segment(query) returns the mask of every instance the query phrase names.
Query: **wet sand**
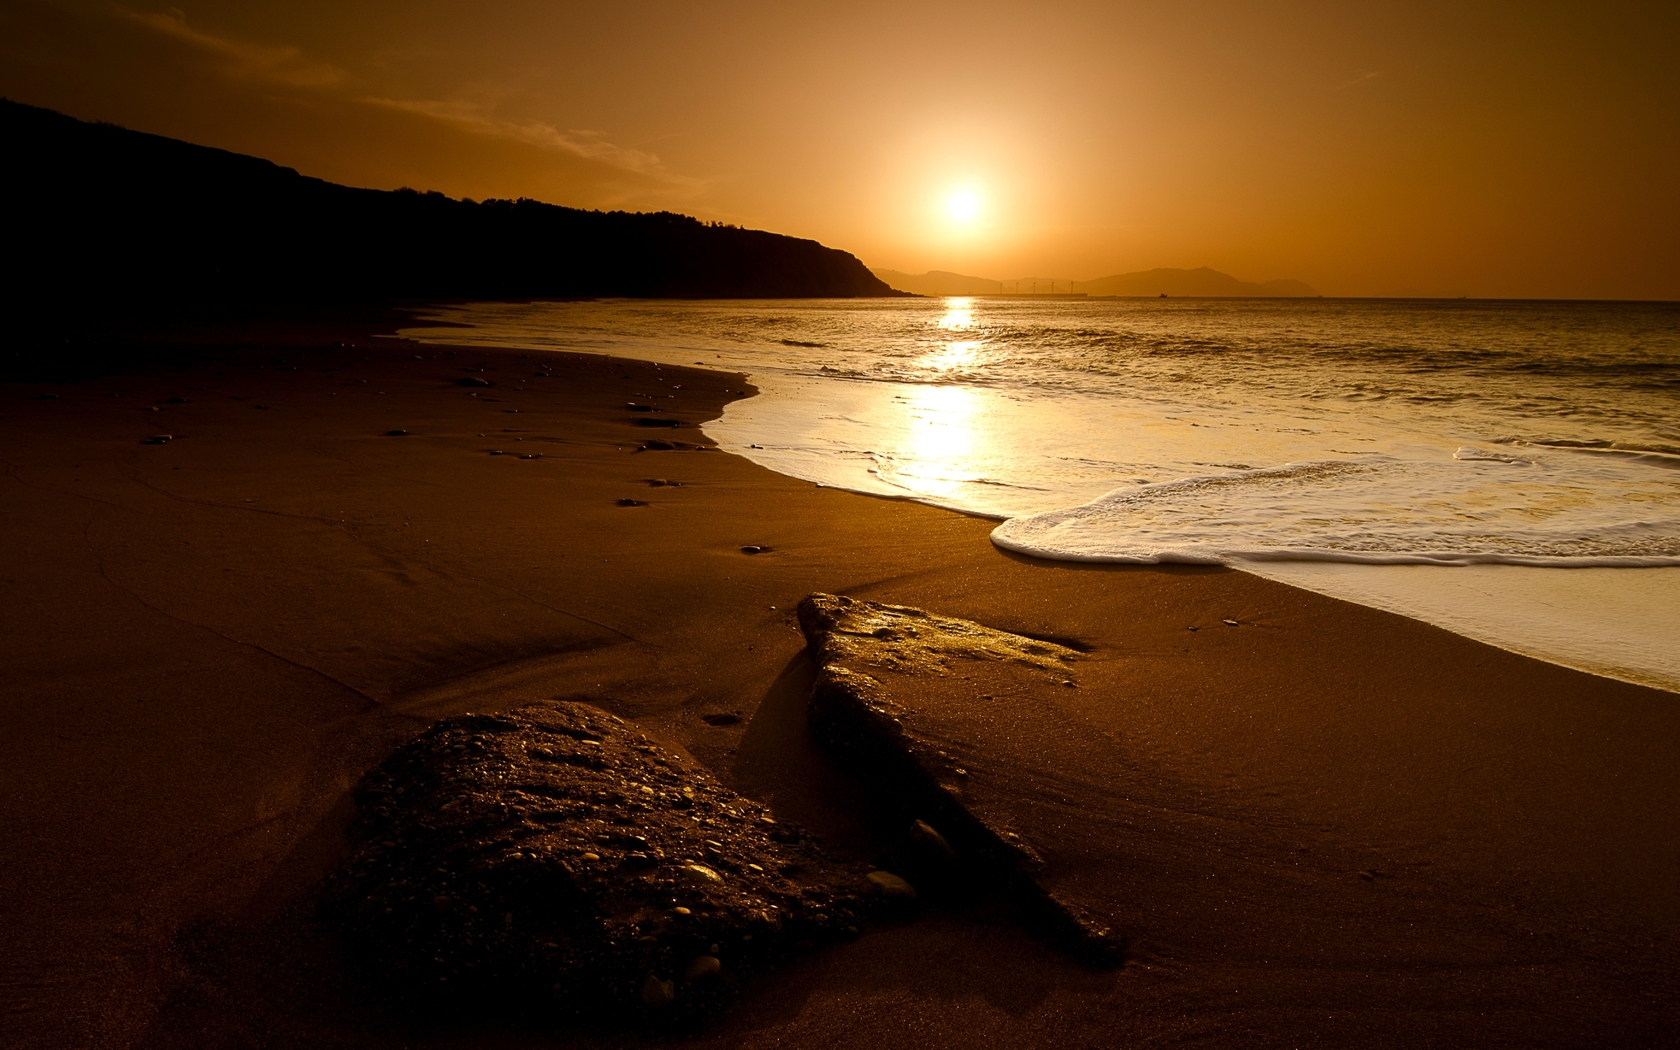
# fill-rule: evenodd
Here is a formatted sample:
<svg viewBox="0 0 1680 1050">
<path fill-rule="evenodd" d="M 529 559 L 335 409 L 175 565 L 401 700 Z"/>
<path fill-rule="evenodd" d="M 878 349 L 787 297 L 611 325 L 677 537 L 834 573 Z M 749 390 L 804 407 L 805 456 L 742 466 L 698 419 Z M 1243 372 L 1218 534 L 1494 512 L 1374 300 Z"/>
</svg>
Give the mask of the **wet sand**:
<svg viewBox="0 0 1680 1050">
<path fill-rule="evenodd" d="M 312 890 L 343 854 L 349 788 L 365 770 L 436 717 L 559 696 L 593 701 L 693 755 L 726 782 L 842 845 L 866 853 L 873 842 L 850 783 L 815 753 L 802 728 L 811 669 L 792 610 L 812 590 L 903 604 L 1090 646 L 1080 703 L 1104 736 L 1076 765 L 1102 789 L 1049 801 L 1072 835 L 1115 839 L 1128 863 L 1080 876 L 1130 910 L 1131 961 L 1115 972 L 1082 969 L 990 909 L 949 907 L 812 957 L 760 982 L 694 1045 L 826 1046 L 844 1038 L 891 1046 L 1662 1045 L 1678 1035 L 1679 697 L 1532 661 L 1408 620 L 1226 570 L 1058 566 L 1005 555 L 986 542 L 991 523 L 794 482 L 715 450 L 635 451 L 648 438 L 705 445 L 697 426 L 744 390 L 741 377 L 603 358 L 455 350 L 370 337 L 390 320 L 187 332 L 171 363 L 71 382 L 3 384 L 6 470 L 0 490 L 4 732 L 0 732 L 0 884 L 2 1045 L 37 1047 L 593 1045 L 597 1036 L 412 1017 L 370 997 L 309 913 Z M 631 401 L 686 424 L 674 431 L 638 425 Z"/>
</svg>

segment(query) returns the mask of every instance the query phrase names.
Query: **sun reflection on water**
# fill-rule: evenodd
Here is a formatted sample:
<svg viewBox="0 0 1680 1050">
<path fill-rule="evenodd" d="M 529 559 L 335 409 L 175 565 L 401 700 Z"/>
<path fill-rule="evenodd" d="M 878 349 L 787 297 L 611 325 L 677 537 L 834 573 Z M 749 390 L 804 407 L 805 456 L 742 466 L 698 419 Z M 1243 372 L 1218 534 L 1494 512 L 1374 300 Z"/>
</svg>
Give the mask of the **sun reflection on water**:
<svg viewBox="0 0 1680 1050">
<path fill-rule="evenodd" d="M 883 479 L 925 496 L 948 499 L 957 496 L 968 484 L 985 479 L 976 469 L 979 463 L 992 458 L 980 393 L 967 387 L 954 385 L 930 385 L 914 388 L 901 399 L 906 418 L 904 442 L 893 454 L 894 465 L 882 471 Z"/>
<path fill-rule="evenodd" d="M 952 297 L 945 300 L 946 312 L 939 321 L 939 328 L 947 330 L 964 330 L 974 327 L 973 299 L 965 297 Z"/>
<path fill-rule="evenodd" d="M 982 342 L 973 338 L 944 342 L 924 355 L 919 363 L 932 371 L 943 372 L 972 367 L 980 362 Z M 945 301 L 945 312 L 936 324 L 942 332 L 967 333 L 976 327 L 974 302 L 970 297 L 952 297 Z"/>
</svg>

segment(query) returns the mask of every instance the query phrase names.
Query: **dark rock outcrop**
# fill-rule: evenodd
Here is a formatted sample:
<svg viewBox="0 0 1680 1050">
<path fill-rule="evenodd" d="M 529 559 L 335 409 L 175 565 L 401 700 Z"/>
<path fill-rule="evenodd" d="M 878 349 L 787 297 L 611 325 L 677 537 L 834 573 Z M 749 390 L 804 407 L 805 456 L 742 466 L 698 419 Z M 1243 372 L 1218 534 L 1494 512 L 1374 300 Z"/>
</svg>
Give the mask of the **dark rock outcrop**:
<svg viewBox="0 0 1680 1050">
<path fill-rule="evenodd" d="M 1053 758 L 1059 732 L 1057 711 L 1034 696 L 1053 695 L 1076 685 L 1071 675 L 1082 654 L 1064 646 L 910 608 L 815 593 L 800 602 L 797 616 L 818 670 L 807 711 L 814 738 L 898 808 L 909 826 L 905 844 L 926 871 L 948 862 L 1010 894 L 1050 939 L 1093 964 L 1119 962 L 1125 947 L 1108 922 L 1058 891 L 1058 867 L 1044 856 L 1055 829 L 1034 817 L 1034 802 L 1044 788 L 1009 752 L 1024 740 Z"/>
<path fill-rule="evenodd" d="M 727 789 L 691 761 L 657 745 L 620 719 L 589 705 L 554 701 L 499 715 L 470 715 L 439 722 L 368 775 L 358 789 L 352 856 L 326 887 L 324 913 L 401 993 L 471 1009 L 517 1009 L 545 1016 L 621 1020 L 654 1015 L 669 1019 L 704 1015 L 726 1002 L 743 977 L 796 953 L 857 934 L 866 911 L 883 905 L 864 872 L 838 863 L 796 828 L 773 820 L 764 807 Z"/>
</svg>

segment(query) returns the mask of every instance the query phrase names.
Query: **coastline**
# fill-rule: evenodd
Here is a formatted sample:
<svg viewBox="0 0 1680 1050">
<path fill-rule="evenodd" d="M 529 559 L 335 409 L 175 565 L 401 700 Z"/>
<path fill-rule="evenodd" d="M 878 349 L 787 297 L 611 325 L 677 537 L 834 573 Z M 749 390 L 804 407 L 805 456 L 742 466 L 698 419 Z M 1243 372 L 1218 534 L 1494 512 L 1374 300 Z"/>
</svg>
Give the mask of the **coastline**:
<svg viewBox="0 0 1680 1050">
<path fill-rule="evenodd" d="M 987 520 L 800 483 L 717 450 L 633 451 L 650 436 L 710 447 L 698 426 L 748 389 L 738 375 L 603 357 L 443 347 L 385 339 L 386 320 L 190 334 L 215 356 L 70 383 L 7 383 L 6 557 L 5 833 L 10 844 L 0 915 L 13 931 L 5 1009 L 32 1037 L 21 1045 L 476 1044 L 480 1030 L 420 1027 L 359 999 L 306 917 L 308 893 L 341 854 L 348 788 L 368 767 L 435 717 L 556 696 L 592 699 L 696 757 L 729 784 L 843 846 L 867 851 L 868 833 L 847 810 L 845 783 L 811 750 L 798 717 L 809 669 L 792 606 L 814 590 L 924 607 L 1004 629 L 1078 639 L 1092 647 L 1091 694 L 1110 698 L 1115 780 L 1136 785 L 1130 866 L 1110 876 L 1137 904 L 1133 962 L 1108 975 L 1078 968 L 1010 925 L 949 909 L 809 959 L 758 985 L 696 1045 L 827 1045 L 841 1034 L 891 1045 L 1100 1045 L 1122 1027 L 1153 1046 L 1192 1042 L 1388 1045 L 1430 1035 L 1479 1044 L 1656 1042 L 1676 1024 L 1676 890 L 1679 715 L 1673 695 L 1543 664 L 1398 616 L 1219 568 L 1086 566 L 1030 560 L 994 549 Z M 658 389 L 682 428 L 645 428 L 623 406 Z M 1293 922 L 1323 944 L 1278 955 L 1277 932 Z M 504 1045 L 551 1042 L 545 1033 L 497 1031 Z"/>
<path fill-rule="evenodd" d="M 1680 692 L 1680 661 L 1668 639 L 1680 630 L 1680 607 L 1667 600 L 1680 571 L 1668 546 L 1639 546 L 1632 537 L 1673 533 L 1671 470 L 1597 473 L 1603 462 L 1576 450 L 1509 457 L 1499 435 L 1554 433 L 1552 421 L 1482 412 L 1370 424 L 1347 415 L 1373 393 L 1340 372 L 1306 384 L 1342 407 L 1255 390 L 1253 404 L 1188 397 L 1178 380 L 1146 371 L 1130 393 L 1103 386 L 1104 362 L 1088 359 L 1098 391 L 1078 396 L 1057 389 L 1079 376 L 1042 352 L 1047 330 L 1078 343 L 1095 331 L 1149 331 L 1162 317 L 987 315 L 960 299 L 899 307 L 850 303 L 475 303 L 424 311 L 422 317 L 472 324 L 469 329 L 404 327 L 414 338 L 533 351 L 581 350 L 745 372 L 760 388 L 756 397 L 733 402 L 704 431 L 727 450 L 795 479 L 1000 519 L 992 541 L 1017 553 L 1058 561 L 1218 563 L 1412 618 L 1562 666 Z M 1604 404 L 1605 390 L 1551 391 L 1551 396 L 1581 396 L 1586 417 L 1613 416 L 1639 431 L 1656 404 Z M 1237 344 L 1247 323 L 1276 343 L 1276 317 L 1242 315 L 1204 332 L 1194 319 L 1176 318 L 1172 326 Z M 1439 381 L 1370 377 L 1386 398 L 1452 399 Z M 1439 380 L 1451 354 L 1436 338 L 1424 371 Z M 1522 505 L 1547 521 L 1538 533 L 1513 509 Z M 1020 341 L 1025 360 L 999 357 L 997 347 Z M 1471 331 L 1504 347 L 1508 332 Z M 1327 523 L 1362 522 L 1347 536 Z M 1230 381 L 1257 382 L 1239 366 Z M 1390 513 L 1409 501 L 1417 515 Z M 1101 437 L 1130 434 L 1121 447 Z"/>
</svg>

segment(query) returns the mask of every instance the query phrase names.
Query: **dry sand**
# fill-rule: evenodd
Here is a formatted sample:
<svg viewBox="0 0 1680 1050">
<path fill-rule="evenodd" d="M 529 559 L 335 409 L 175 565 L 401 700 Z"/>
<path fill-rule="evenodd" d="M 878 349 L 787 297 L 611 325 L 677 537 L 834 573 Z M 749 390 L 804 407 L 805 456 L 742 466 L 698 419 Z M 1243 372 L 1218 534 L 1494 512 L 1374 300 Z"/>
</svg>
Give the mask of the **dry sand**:
<svg viewBox="0 0 1680 1050">
<path fill-rule="evenodd" d="M 1131 961 L 1115 972 L 1082 969 L 989 909 L 940 908 L 757 981 L 730 1015 L 686 1041 L 705 1046 L 1163 1046 L 1637 1046 L 1680 1039 L 1677 773 L 1680 697 L 1537 663 L 1397 617 L 1223 570 L 1068 566 L 1034 562 L 994 550 L 982 520 L 812 487 L 714 450 L 635 451 L 650 436 L 704 444 L 696 425 L 744 390 L 740 377 L 596 357 L 460 351 L 371 338 L 378 322 L 190 331 L 172 362 L 74 382 L 2 384 L 6 459 L 0 497 L 4 659 L 0 791 L 0 1045 L 25 1047 L 593 1045 L 594 1036 L 400 1015 L 367 994 L 308 911 L 313 888 L 342 855 L 348 789 L 365 770 L 435 717 L 555 696 L 590 699 L 694 755 L 727 782 L 849 849 L 871 848 L 852 787 L 810 747 L 801 710 L 812 672 L 792 611 L 813 590 L 904 604 L 1092 646 L 1080 696 L 1106 759 L 1084 746 L 1066 797 L 1047 801 L 1072 836 L 1100 836 L 1125 863 L 1081 876 L 1130 911 Z M 625 403 L 650 400 L 689 425 L 673 433 L 637 426 Z"/>
</svg>

